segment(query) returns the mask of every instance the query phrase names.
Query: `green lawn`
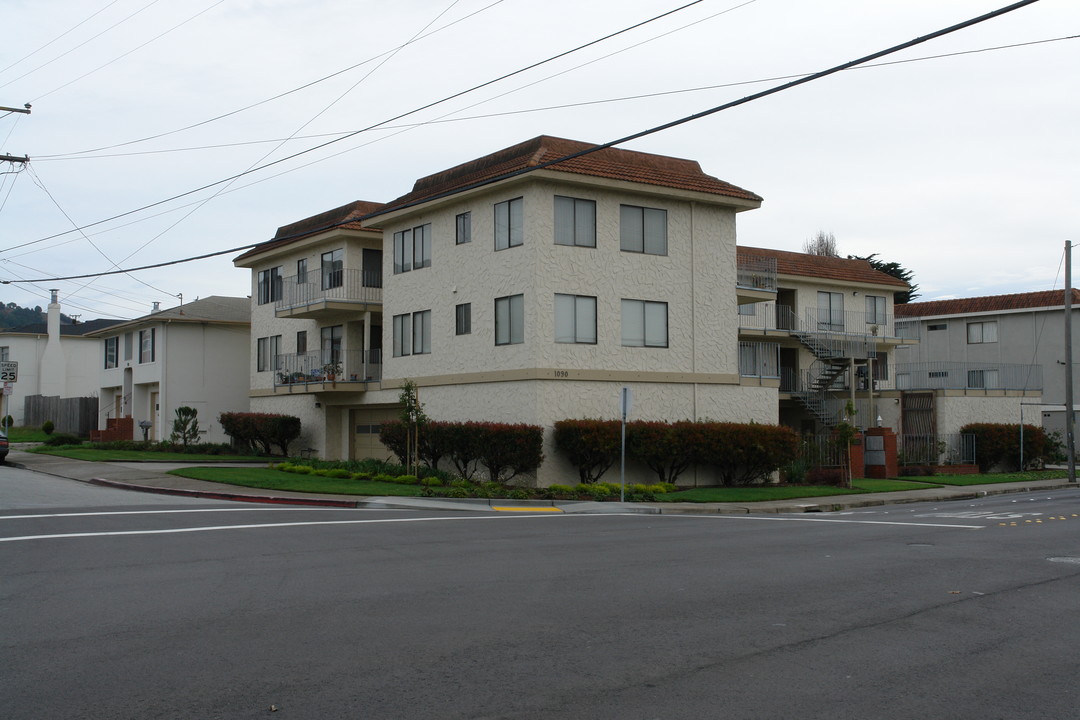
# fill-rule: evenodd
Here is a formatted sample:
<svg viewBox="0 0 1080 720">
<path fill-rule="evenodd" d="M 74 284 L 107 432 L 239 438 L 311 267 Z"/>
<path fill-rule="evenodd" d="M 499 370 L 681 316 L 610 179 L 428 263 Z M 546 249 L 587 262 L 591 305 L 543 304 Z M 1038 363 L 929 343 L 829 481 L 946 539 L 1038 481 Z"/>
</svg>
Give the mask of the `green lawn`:
<svg viewBox="0 0 1080 720">
<path fill-rule="evenodd" d="M 268 463 L 271 459 L 257 456 L 217 455 L 186 453 L 143 451 L 104 450 L 85 447 L 62 446 L 57 447 L 42 446 L 28 449 L 29 452 L 53 455 L 72 459 L 99 462 L 124 462 L 141 461 L 202 463 L 207 462 L 239 462 Z"/>
<path fill-rule="evenodd" d="M 937 475 L 922 477 L 909 477 L 900 479 L 953 486 L 961 486 L 1042 480 L 1067 478 L 1067 472 L 1063 470 L 1044 470 L 1009 473 L 997 473 L 966 475 Z"/>
<path fill-rule="evenodd" d="M 39 428 L 23 427 L 14 426 L 8 430 L 8 436 L 9 442 L 15 443 L 30 442 L 44 442 L 50 437 Z"/>
<path fill-rule="evenodd" d="M 727 488 L 719 487 L 690 489 L 658 496 L 658 500 L 665 502 L 756 502 L 880 492 L 899 491 L 942 487 L 924 482 L 915 482 L 899 480 L 857 479 L 853 481 L 853 488 L 847 489 L 834 486 L 766 486 Z"/>
<path fill-rule="evenodd" d="M 226 468 L 197 467 L 172 470 L 170 474 L 191 478 L 240 486 L 274 490 L 351 495 L 390 496 L 421 496 L 422 486 L 358 480 L 344 479 L 289 473 L 264 467 L 260 468 Z"/>
</svg>

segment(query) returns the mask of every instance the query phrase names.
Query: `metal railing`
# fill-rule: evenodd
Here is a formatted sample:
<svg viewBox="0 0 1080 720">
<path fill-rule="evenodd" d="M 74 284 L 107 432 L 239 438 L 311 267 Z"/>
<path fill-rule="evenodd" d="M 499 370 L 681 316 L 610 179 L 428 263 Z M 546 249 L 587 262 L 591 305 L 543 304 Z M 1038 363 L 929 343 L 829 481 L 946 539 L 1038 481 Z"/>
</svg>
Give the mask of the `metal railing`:
<svg viewBox="0 0 1080 720">
<path fill-rule="evenodd" d="M 975 434 L 939 434 L 935 435 L 898 435 L 898 459 L 900 465 L 937 465 L 974 464 L 976 460 L 975 449 L 976 449 Z"/>
<path fill-rule="evenodd" d="M 817 308 L 806 308 L 801 318 L 790 306 L 764 302 L 742 307 L 743 311 L 739 313 L 739 327 L 744 329 L 783 330 L 800 333 L 832 335 L 838 337 L 848 336 L 894 338 L 898 337 L 892 314 L 877 314 L 857 311 L 845 312 L 832 312 Z M 753 314 L 748 314 L 747 307 L 753 307 Z M 911 333 L 911 328 L 905 325 L 905 332 Z"/>
<path fill-rule="evenodd" d="M 363 383 L 381 380 L 381 349 L 371 349 L 366 352 L 361 350 L 347 350 L 331 352 L 316 351 L 298 354 L 282 354 L 275 356 L 274 387 L 292 385 L 306 385 L 314 383 Z"/>
<path fill-rule="evenodd" d="M 382 271 L 367 271 L 351 269 L 329 268 L 324 269 L 316 268 L 301 276 L 291 276 L 283 279 L 280 299 L 276 300 L 275 310 L 286 310 L 303 307 L 315 303 L 330 300 L 368 304 L 382 304 Z"/>
<path fill-rule="evenodd" d="M 762 256 L 751 256 L 739 255 L 737 259 L 737 287 L 775 292 L 777 288 L 777 266 L 776 259 Z"/>
<path fill-rule="evenodd" d="M 1035 364 L 975 363 L 937 361 L 935 362 L 907 363 L 897 364 L 892 371 L 894 388 L 899 390 L 946 389 L 1014 390 L 1039 390 L 1043 388 L 1042 366 Z"/>
<path fill-rule="evenodd" d="M 779 345 L 774 343 L 751 341 L 739 341 L 739 374 L 744 377 L 775 378 L 780 378 L 779 355 Z"/>
</svg>

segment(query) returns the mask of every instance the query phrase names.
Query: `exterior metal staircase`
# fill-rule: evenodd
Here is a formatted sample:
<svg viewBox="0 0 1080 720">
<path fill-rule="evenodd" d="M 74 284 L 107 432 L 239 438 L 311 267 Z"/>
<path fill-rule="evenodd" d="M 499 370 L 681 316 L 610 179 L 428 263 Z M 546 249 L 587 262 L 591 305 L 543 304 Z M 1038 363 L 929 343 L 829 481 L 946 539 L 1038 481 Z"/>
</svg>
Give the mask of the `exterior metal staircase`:
<svg viewBox="0 0 1080 720">
<path fill-rule="evenodd" d="M 837 401 L 829 397 L 829 391 L 850 366 L 852 357 L 858 363 L 876 355 L 875 345 L 869 336 L 856 333 L 839 332 L 831 328 L 808 331 L 805 327 L 820 327 L 813 317 L 807 317 L 802 329 L 792 329 L 792 335 L 813 354 L 816 360 L 810 368 L 802 373 L 801 381 L 792 395 L 812 415 L 825 426 L 832 427 L 838 423 Z"/>
</svg>

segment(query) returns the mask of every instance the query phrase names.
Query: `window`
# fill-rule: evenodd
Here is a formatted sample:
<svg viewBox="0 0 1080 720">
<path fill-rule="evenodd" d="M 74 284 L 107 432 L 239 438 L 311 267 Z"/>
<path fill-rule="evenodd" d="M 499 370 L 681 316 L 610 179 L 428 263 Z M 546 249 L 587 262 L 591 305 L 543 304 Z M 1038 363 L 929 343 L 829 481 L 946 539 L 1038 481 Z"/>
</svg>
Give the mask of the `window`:
<svg viewBox="0 0 1080 720">
<path fill-rule="evenodd" d="M 896 389 L 901 390 L 910 389 L 911 385 L 910 373 L 898 373 L 896 376 Z"/>
<path fill-rule="evenodd" d="M 462 244 L 471 242 L 471 212 L 466 212 L 456 215 L 456 225 L 455 240 L 456 244 Z"/>
<path fill-rule="evenodd" d="M 623 205 L 620 209 L 620 242 L 622 251 L 659 255 L 667 255 L 667 210 Z"/>
<path fill-rule="evenodd" d="M 302 284 L 307 282 L 307 259 L 305 258 L 297 261 L 296 283 Z"/>
<path fill-rule="evenodd" d="M 554 200 L 555 244 L 588 247 L 596 247 L 596 205 L 594 201 L 560 196 L 555 196 Z"/>
<path fill-rule="evenodd" d="M 868 296 L 865 297 L 866 305 L 866 324 L 883 325 L 886 323 L 886 298 L 882 296 Z"/>
<path fill-rule="evenodd" d="M 394 233 L 394 273 L 398 274 L 431 266 L 431 224 L 424 225 Z"/>
<path fill-rule="evenodd" d="M 10 357 L 10 351 L 9 346 L 0 346 L 0 361 L 9 361 Z"/>
<path fill-rule="evenodd" d="M 748 304 L 743 304 L 738 306 L 738 315 L 745 316 L 756 316 L 756 311 L 757 303 L 750 303 Z"/>
<path fill-rule="evenodd" d="M 133 357 L 133 333 L 129 332 L 124 334 L 124 361 L 130 361 Z"/>
<path fill-rule="evenodd" d="M 337 249 L 330 252 L 322 253 L 321 258 L 321 288 L 324 290 L 338 288 L 343 286 L 343 249 Z"/>
<path fill-rule="evenodd" d="M 297 355 L 302 355 L 307 353 L 307 331 L 298 331 L 296 334 L 296 351 Z"/>
<path fill-rule="evenodd" d="M 323 365 L 335 365 L 340 363 L 342 358 L 342 348 L 343 326 L 339 325 L 321 328 L 321 361 Z"/>
<path fill-rule="evenodd" d="M 262 372 L 270 370 L 280 370 L 282 366 L 282 360 L 280 353 L 281 335 L 258 338 L 257 347 L 256 372 Z"/>
<path fill-rule="evenodd" d="M 937 324 L 929 324 L 926 328 L 930 331 L 938 331 L 947 329 L 947 323 L 939 323 Z"/>
<path fill-rule="evenodd" d="M 523 295 L 519 294 L 495 299 L 495 345 L 519 344 L 524 342 L 524 314 Z"/>
<path fill-rule="evenodd" d="M 597 340 L 596 303 L 596 297 L 561 294 L 555 294 L 555 343 L 573 343 L 596 344 Z"/>
<path fill-rule="evenodd" d="M 997 321 L 986 321 L 986 322 L 967 323 L 967 340 L 968 344 L 997 343 Z"/>
<path fill-rule="evenodd" d="M 523 241 L 523 198 L 517 198 L 512 200 L 496 203 L 494 207 L 495 225 L 495 250 L 501 250 L 522 245 Z"/>
<path fill-rule="evenodd" d="M 455 314 L 455 335 L 466 335 L 471 333 L 471 303 L 465 303 L 456 305 Z"/>
<path fill-rule="evenodd" d="M 154 362 L 155 358 L 155 328 L 139 331 L 139 340 L 140 350 L 139 363 L 145 363 Z"/>
<path fill-rule="evenodd" d="M 622 345 L 634 347 L 668 347 L 668 332 L 667 303 L 622 299 Z"/>
<path fill-rule="evenodd" d="M 104 352 L 104 368 L 107 369 L 118 367 L 119 335 L 105 339 Z M 5 356 L 3 359 L 7 360 L 5 351 Z"/>
<path fill-rule="evenodd" d="M 258 286 L 257 290 L 258 302 L 261 305 L 281 299 L 282 293 L 282 283 L 281 266 L 258 272 Z"/>
<path fill-rule="evenodd" d="M 818 291 L 818 330 L 843 331 L 844 327 L 843 294 L 834 292 Z"/>
<path fill-rule="evenodd" d="M 431 310 L 393 316 L 393 350 L 396 357 L 418 354 L 427 354 L 431 352 Z"/>
<path fill-rule="evenodd" d="M 994 369 L 987 369 L 985 370 L 969 370 L 967 373 L 967 387 L 971 389 L 994 389 L 998 388 L 998 370 Z"/>
</svg>

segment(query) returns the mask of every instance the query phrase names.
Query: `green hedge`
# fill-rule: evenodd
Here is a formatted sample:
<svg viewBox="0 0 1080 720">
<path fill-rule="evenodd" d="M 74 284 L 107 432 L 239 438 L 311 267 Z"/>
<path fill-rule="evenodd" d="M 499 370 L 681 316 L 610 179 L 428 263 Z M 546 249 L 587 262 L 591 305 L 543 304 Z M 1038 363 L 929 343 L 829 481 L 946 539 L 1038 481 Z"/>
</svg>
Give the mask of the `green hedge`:
<svg viewBox="0 0 1080 720">
<path fill-rule="evenodd" d="M 218 417 L 224 432 L 232 438 L 234 444 L 244 447 L 257 447 L 268 455 L 272 454 L 272 445 L 278 445 L 282 455 L 287 456 L 289 445 L 300 436 L 301 422 L 298 417 L 278 414 L 241 412 L 223 412 Z"/>
<path fill-rule="evenodd" d="M 470 479 L 474 476 L 478 465 L 482 464 L 487 468 L 490 480 L 504 484 L 519 474 L 535 470 L 543 462 L 542 445 L 542 428 L 533 425 L 472 422 L 455 422 L 427 421 L 420 426 L 418 455 L 432 471 L 438 471 L 439 462 L 447 458 L 463 478 Z M 404 422 L 393 420 L 382 423 L 380 439 L 397 457 L 403 465 L 407 464 L 407 431 Z"/>
<path fill-rule="evenodd" d="M 1050 436 L 1040 427 L 1028 424 L 1023 425 L 1023 457 L 1025 468 L 1020 467 L 1020 424 L 972 423 L 960 428 L 960 434 L 971 434 L 975 436 L 976 462 L 981 473 L 988 473 L 992 468 L 999 467 L 1006 471 L 1022 470 L 1064 460 L 1060 442 L 1055 438 Z"/>
</svg>

